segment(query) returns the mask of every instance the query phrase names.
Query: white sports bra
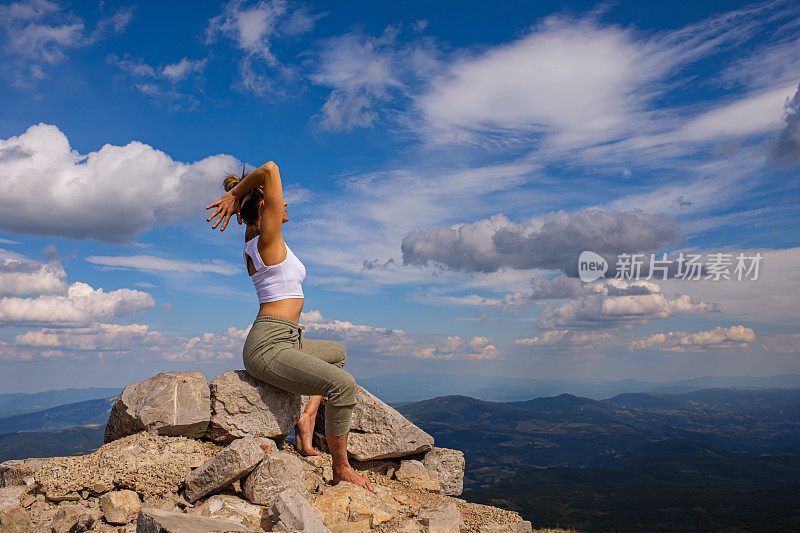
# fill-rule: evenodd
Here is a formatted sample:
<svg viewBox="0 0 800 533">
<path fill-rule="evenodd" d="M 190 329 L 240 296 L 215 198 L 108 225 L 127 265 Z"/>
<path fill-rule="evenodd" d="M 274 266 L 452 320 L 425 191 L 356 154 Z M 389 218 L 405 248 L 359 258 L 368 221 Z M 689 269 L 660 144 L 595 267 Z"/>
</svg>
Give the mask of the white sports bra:
<svg viewBox="0 0 800 533">
<path fill-rule="evenodd" d="M 290 298 L 303 298 L 302 283 L 306 275 L 305 267 L 284 242 L 287 252 L 287 258 L 282 262 L 275 265 L 265 265 L 258 250 L 258 235 L 245 243 L 243 255 L 246 263 L 247 256 L 251 257 L 256 272 L 251 276 L 259 299 L 259 303 L 263 303 Z"/>
</svg>

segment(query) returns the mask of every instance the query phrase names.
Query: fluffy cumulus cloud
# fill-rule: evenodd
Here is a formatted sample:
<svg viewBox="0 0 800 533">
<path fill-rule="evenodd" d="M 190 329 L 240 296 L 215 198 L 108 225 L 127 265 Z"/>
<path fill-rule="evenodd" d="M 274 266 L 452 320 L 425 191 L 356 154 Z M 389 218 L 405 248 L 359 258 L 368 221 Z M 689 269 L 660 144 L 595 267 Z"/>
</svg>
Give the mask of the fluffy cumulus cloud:
<svg viewBox="0 0 800 533">
<path fill-rule="evenodd" d="M 196 361 L 233 360 L 242 357 L 243 345 L 251 326 L 244 329 L 229 327 L 225 332 L 218 334 L 207 332 L 199 336 L 188 338 L 181 337 L 168 341 L 163 341 L 157 349 L 157 358 L 174 361 Z"/>
<path fill-rule="evenodd" d="M 635 211 L 622 213 L 587 207 L 574 213 L 561 211 L 519 224 L 514 223 L 501 214 L 472 223 L 462 223 L 448 227 L 412 232 L 404 237 L 401 246 L 404 264 L 424 265 L 430 262 L 440 263 L 452 269 L 473 272 L 493 272 L 504 266 L 519 269 L 532 269 L 561 270 L 573 276 L 577 275 L 577 261 L 581 251 L 590 250 L 606 257 L 610 264 L 615 264 L 616 255 L 622 253 L 650 253 L 665 245 L 677 242 L 680 238 L 674 219 L 665 215 L 653 215 Z"/>
<path fill-rule="evenodd" d="M 676 351 L 682 352 L 691 351 L 704 351 L 710 349 L 726 349 L 738 347 L 746 347 L 753 344 L 756 339 L 755 333 L 752 329 L 740 325 L 728 327 L 717 327 L 712 330 L 694 333 L 680 332 L 671 332 L 654 334 L 633 343 L 632 349 L 639 350 Z"/>
<path fill-rule="evenodd" d="M 185 217 L 197 214 L 197 207 L 220 195 L 221 175 L 242 165 L 231 155 L 216 155 L 191 163 L 176 162 L 166 154 L 146 144 L 134 140 L 124 146 L 105 145 L 96 151 L 83 155 L 72 149 L 66 136 L 55 125 L 37 124 L 21 135 L 0 140 L 0 154 L 12 153 L 13 157 L 0 158 L 0 228 L 13 232 L 63 236 L 77 239 L 92 238 L 115 243 L 130 241 L 139 233 L 158 224 L 178 221 Z"/>
<path fill-rule="evenodd" d="M 678 314 L 719 312 L 716 302 L 696 301 L 688 295 L 677 295 L 671 299 L 662 294 L 658 284 L 644 280 L 632 281 L 610 279 L 593 283 L 591 292 L 562 304 L 548 304 L 534 321 L 537 326 L 545 330 L 573 328 L 617 327 L 648 322 L 655 319 L 664 319 Z"/>
<path fill-rule="evenodd" d="M 275 0 L 252 2 L 248 3 L 241 0 L 230 0 L 224 7 L 222 13 L 210 19 L 206 32 L 207 43 L 212 44 L 222 37 L 229 39 L 242 54 L 239 64 L 240 75 L 237 83 L 239 88 L 260 95 L 281 93 L 280 83 L 296 76 L 293 68 L 282 63 L 273 50 L 275 39 L 291 37 L 311 31 L 317 19 L 324 15 L 312 13 L 306 8 L 286 0 Z"/>
<path fill-rule="evenodd" d="M 0 325 L 43 324 L 84 325 L 113 317 L 125 316 L 152 308 L 155 303 L 151 295 L 142 291 L 122 289 L 106 292 L 102 288 L 95 289 L 85 283 L 75 282 L 68 287 L 66 295 L 43 295 L 30 298 L 8 297 L 0 298 Z"/>
<path fill-rule="evenodd" d="M 591 347 L 597 344 L 606 342 L 615 337 L 608 333 L 589 331 L 578 331 L 566 329 L 545 331 L 542 335 L 530 338 L 517 339 L 513 342 L 518 345 L 527 346 L 552 347 L 564 348 L 577 347 Z"/>
<path fill-rule="evenodd" d="M 381 328 L 365 325 L 359 325 L 346 321 L 324 318 L 318 310 L 302 313 L 301 321 L 306 327 L 304 334 L 311 338 L 323 338 L 342 342 L 349 350 L 367 354 L 377 357 L 426 359 L 464 359 L 469 360 L 494 359 L 499 356 L 491 338 L 475 336 L 466 341 L 458 336 L 443 337 L 427 334 L 410 334 L 402 330 Z"/>
<path fill-rule="evenodd" d="M 22 259 L 0 257 L 0 297 L 27 295 L 43 295 L 62 294 L 67 291 L 66 274 L 63 268 L 59 262 L 54 262 L 43 264 Z"/>
<path fill-rule="evenodd" d="M 47 77 L 45 70 L 47 66 L 63 61 L 70 49 L 90 45 L 112 33 L 121 33 L 127 26 L 133 17 L 133 8 L 122 8 L 110 16 L 98 20 L 94 29 L 89 31 L 82 18 L 66 10 L 57 2 L 46 0 L 22 0 L 0 6 L 0 33 L 4 58 L 0 60 L 5 67 L 14 71 L 14 84 L 20 86 L 28 84 L 33 80 Z"/>
</svg>

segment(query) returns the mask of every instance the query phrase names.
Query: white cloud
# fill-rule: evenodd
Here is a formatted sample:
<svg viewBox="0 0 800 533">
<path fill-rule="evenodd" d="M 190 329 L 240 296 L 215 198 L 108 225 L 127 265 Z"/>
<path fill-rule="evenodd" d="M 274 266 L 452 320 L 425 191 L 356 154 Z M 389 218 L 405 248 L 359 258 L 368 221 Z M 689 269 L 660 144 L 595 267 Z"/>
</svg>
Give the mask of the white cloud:
<svg viewBox="0 0 800 533">
<path fill-rule="evenodd" d="M 624 213 L 607 211 L 597 208 L 587 208 L 572 214 L 562 211 L 545 215 L 542 219 L 532 219 L 520 224 L 514 223 L 500 213 L 486 220 L 409 233 L 402 241 L 403 263 L 424 265 L 430 261 L 440 263 L 452 269 L 476 272 L 492 272 L 503 266 L 522 269 L 535 268 L 564 271 L 576 276 L 578 255 L 585 250 L 591 250 L 604 256 L 608 260 L 620 253 L 633 251 L 647 253 L 654 252 L 662 246 L 678 241 L 679 237 L 673 218 L 662 215 L 651 215 L 635 211 Z"/>
<path fill-rule="evenodd" d="M 121 34 L 132 19 L 133 8 L 123 8 L 109 17 L 99 20 L 94 31 L 87 35 L 83 19 L 70 12 L 65 12 L 58 3 L 46 0 L 24 0 L 0 6 L 0 29 L 4 34 L 3 50 L 5 58 L 1 60 L 5 67 L 14 71 L 14 85 L 21 86 L 28 85 L 33 80 L 46 77 L 44 66 L 58 63 L 64 60 L 69 49 L 90 45 L 112 32 Z"/>
<path fill-rule="evenodd" d="M 174 361 L 204 361 L 241 359 L 244 342 L 250 329 L 250 325 L 245 329 L 230 327 L 222 334 L 217 334 L 206 332 L 199 336 L 188 338 L 179 338 L 159 348 L 158 358 Z"/>
<path fill-rule="evenodd" d="M 130 350 L 132 346 L 156 342 L 160 335 L 151 331 L 148 326 L 139 324 L 122 325 L 103 323 L 95 323 L 87 327 L 77 328 L 47 328 L 36 331 L 30 331 L 16 336 L 13 341 L 15 345 L 34 348 L 46 348 L 64 350 L 91 351 L 107 351 Z"/>
<path fill-rule="evenodd" d="M 324 318 L 319 311 L 314 310 L 302 313 L 300 322 L 306 326 L 304 333 L 308 338 L 323 338 L 340 341 L 350 350 L 371 355 L 376 357 L 430 359 L 461 359 L 472 360 L 497 358 L 498 354 L 491 338 L 476 336 L 466 341 L 457 336 L 442 337 L 429 334 L 410 334 L 402 330 L 381 328 L 354 324 L 350 322 Z"/>
<path fill-rule="evenodd" d="M 573 18 L 560 15 L 549 16 L 518 39 L 476 51 L 459 53 L 415 101 L 420 120 L 419 129 L 427 141 L 437 143 L 485 142 L 496 135 L 505 140 L 541 140 L 541 148 L 560 154 L 565 150 L 587 147 L 609 141 L 614 145 L 619 140 L 674 129 L 675 120 L 688 123 L 683 138 L 727 134 L 732 130 L 765 130 L 776 120 L 759 114 L 774 107 L 775 94 L 759 95 L 764 91 L 772 91 L 788 83 L 787 79 L 773 77 L 770 83 L 753 88 L 748 101 L 701 116 L 698 122 L 679 120 L 687 111 L 684 107 L 654 109 L 656 100 L 681 86 L 682 70 L 694 62 L 748 41 L 766 24 L 780 20 L 790 21 L 797 16 L 797 6 L 762 3 L 727 12 L 681 28 L 648 34 L 635 28 L 604 24 L 592 16 Z"/>
<path fill-rule="evenodd" d="M 634 342 L 631 348 L 635 350 L 652 350 L 685 352 L 690 351 L 703 351 L 709 349 L 728 349 L 738 347 L 745 347 L 752 344 L 756 338 L 752 329 L 740 325 L 728 327 L 717 327 L 712 330 L 694 333 L 680 332 L 672 332 L 653 334 L 646 338 Z"/>
<path fill-rule="evenodd" d="M 378 37 L 358 32 L 352 32 L 322 41 L 315 68 L 308 78 L 314 83 L 333 88 L 322 108 L 321 125 L 330 130 L 351 130 L 357 127 L 372 127 L 379 121 L 382 109 L 391 102 L 408 96 L 411 81 L 429 76 L 435 71 L 438 64 L 437 53 L 431 42 L 425 39 L 403 44 L 398 40 L 399 28 L 390 26 Z"/>
<path fill-rule="evenodd" d="M 66 274 L 60 263 L 56 262 L 45 264 L 0 257 L 0 296 L 10 296 L 52 294 L 63 294 L 67 291 Z"/>
<path fill-rule="evenodd" d="M 105 145 L 97 151 L 82 155 L 70 147 L 68 138 L 54 125 L 39 124 L 31 127 L 21 135 L 0 140 L 0 149 L 18 147 L 27 154 L 25 158 L 0 161 L 0 228 L 13 232 L 63 236 L 80 239 L 89 237 L 116 243 L 130 241 L 139 233 L 156 225 L 178 221 L 189 216 L 197 216 L 203 207 L 220 196 L 222 179 L 227 171 L 242 167 L 237 159 L 228 155 L 210 156 L 190 164 L 175 161 L 163 152 L 135 140 L 124 146 Z M 37 190 L 35 197 L 28 193 Z"/>
<path fill-rule="evenodd" d="M 539 336 L 530 338 L 518 339 L 514 340 L 515 345 L 530 346 L 556 348 L 589 347 L 593 347 L 598 344 L 602 344 L 614 339 L 614 335 L 605 332 L 587 331 L 580 331 L 565 329 L 553 330 L 546 331 Z"/>
<path fill-rule="evenodd" d="M 86 261 L 98 265 L 115 268 L 126 268 L 154 272 L 182 272 L 213 273 L 223 275 L 234 275 L 241 272 L 240 268 L 224 261 L 204 262 L 169 259 L 150 255 L 138 255 L 134 256 L 86 256 Z"/>
<path fill-rule="evenodd" d="M 689 313 L 710 313 L 719 311 L 718 304 L 711 302 L 697 301 L 688 295 L 677 295 L 671 299 L 664 296 L 658 284 L 648 281 L 627 281 L 615 279 L 605 279 L 592 284 L 592 292 L 562 304 L 551 304 L 545 307 L 534 321 L 537 326 L 547 330 L 568 328 L 617 327 L 648 322 L 655 319 L 664 319 L 675 315 Z"/>
<path fill-rule="evenodd" d="M 759 339 L 761 344 L 761 348 L 769 352 L 778 353 L 800 353 L 800 334 L 778 334 L 780 335 L 768 336 L 760 336 Z"/>
<path fill-rule="evenodd" d="M 297 6 L 292 2 L 285 0 L 263 0 L 248 5 L 241 0 L 231 0 L 225 5 L 222 13 L 210 19 L 206 32 L 206 41 L 210 44 L 222 37 L 232 40 L 243 55 L 239 63 L 240 75 L 236 85 L 245 90 L 261 95 L 280 92 L 280 84 L 293 76 L 292 68 L 282 64 L 273 51 L 273 41 L 277 38 L 297 35 L 311 31 L 316 20 L 323 15 L 309 13 L 307 8 Z"/>
<path fill-rule="evenodd" d="M 106 62 L 117 67 L 133 79 L 132 87 L 151 97 L 156 101 L 165 103 L 174 109 L 188 108 L 193 109 L 199 105 L 199 101 L 195 94 L 199 91 L 185 92 L 178 90 L 177 85 L 183 81 L 192 78 L 199 81 L 207 63 L 207 59 L 189 59 L 185 57 L 178 62 L 156 67 L 139 60 L 132 58 L 128 53 L 122 58 L 110 53 L 106 58 Z"/>
<path fill-rule="evenodd" d="M 43 324 L 83 325 L 112 317 L 129 315 L 152 308 L 155 303 L 152 295 L 136 290 L 122 289 L 106 292 L 101 289 L 95 289 L 83 282 L 76 282 L 69 286 L 66 296 L 46 295 L 30 298 L 7 297 L 0 299 L 0 325 Z"/>
</svg>

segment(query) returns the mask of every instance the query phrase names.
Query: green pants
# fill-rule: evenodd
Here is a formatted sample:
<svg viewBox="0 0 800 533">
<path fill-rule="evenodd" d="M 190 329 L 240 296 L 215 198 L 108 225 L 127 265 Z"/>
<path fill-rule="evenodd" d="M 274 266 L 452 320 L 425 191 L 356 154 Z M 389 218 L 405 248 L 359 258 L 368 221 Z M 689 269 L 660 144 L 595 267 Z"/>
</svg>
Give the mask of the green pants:
<svg viewBox="0 0 800 533">
<path fill-rule="evenodd" d="M 251 376 L 281 389 L 304 395 L 319 395 L 327 397 L 325 409 L 325 431 L 333 435 L 343 435 L 349 431 L 353 408 L 356 404 L 356 383 L 352 375 L 343 369 L 347 356 L 345 346 L 332 340 L 302 339 L 302 330 L 306 327 L 286 318 L 270 316 L 261 316 L 256 318 L 244 344 L 243 359 L 245 369 Z"/>
</svg>

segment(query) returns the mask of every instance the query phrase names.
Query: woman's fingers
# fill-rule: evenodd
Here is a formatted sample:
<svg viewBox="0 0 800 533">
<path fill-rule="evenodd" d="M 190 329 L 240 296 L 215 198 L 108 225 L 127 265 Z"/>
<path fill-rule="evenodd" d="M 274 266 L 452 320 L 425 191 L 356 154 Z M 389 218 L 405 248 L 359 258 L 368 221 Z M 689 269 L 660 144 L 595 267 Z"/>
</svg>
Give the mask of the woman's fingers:
<svg viewBox="0 0 800 533">
<path fill-rule="evenodd" d="M 211 221 L 214 217 L 215 217 L 221 212 L 221 208 L 218 208 L 214 213 L 207 218 L 207 222 Z"/>
<path fill-rule="evenodd" d="M 229 221 L 231 217 L 231 215 L 229 212 L 225 217 L 222 227 L 221 226 L 220 231 L 224 231 L 227 226 Z"/>
<path fill-rule="evenodd" d="M 206 208 L 206 210 L 207 210 L 220 205 L 220 201 L 217 201 L 213 203 L 208 205 Z"/>
</svg>

